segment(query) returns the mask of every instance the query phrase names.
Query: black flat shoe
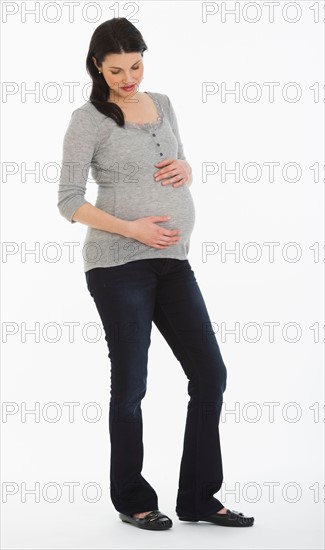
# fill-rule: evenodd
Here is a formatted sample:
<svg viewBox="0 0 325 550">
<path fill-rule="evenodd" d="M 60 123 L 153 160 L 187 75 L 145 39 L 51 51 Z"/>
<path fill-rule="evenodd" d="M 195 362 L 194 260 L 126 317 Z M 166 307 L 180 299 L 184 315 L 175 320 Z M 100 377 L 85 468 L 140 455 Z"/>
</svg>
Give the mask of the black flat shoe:
<svg viewBox="0 0 325 550">
<path fill-rule="evenodd" d="M 130 515 L 127 515 L 120 512 L 119 515 L 120 519 L 124 522 L 130 523 L 140 528 L 150 530 L 163 530 L 171 528 L 173 524 L 171 519 L 167 516 L 158 510 L 152 511 L 143 518 L 137 518 Z"/>
<path fill-rule="evenodd" d="M 241 513 L 234 510 L 227 510 L 227 514 L 213 514 L 206 517 L 197 517 L 185 515 L 179 516 L 179 520 L 184 521 L 189 521 L 196 522 L 201 521 L 210 522 L 219 525 L 224 526 L 241 527 L 245 527 L 252 526 L 254 522 L 254 517 L 249 517 L 245 516 Z"/>
</svg>

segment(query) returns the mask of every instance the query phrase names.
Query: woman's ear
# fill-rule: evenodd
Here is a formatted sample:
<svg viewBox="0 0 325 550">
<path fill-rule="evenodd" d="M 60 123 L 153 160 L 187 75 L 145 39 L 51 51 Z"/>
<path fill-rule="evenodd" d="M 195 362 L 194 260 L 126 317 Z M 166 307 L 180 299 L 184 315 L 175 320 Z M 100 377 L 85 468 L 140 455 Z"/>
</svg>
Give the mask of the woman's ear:
<svg viewBox="0 0 325 550">
<path fill-rule="evenodd" d="M 92 55 L 92 59 L 97 69 L 100 70 L 98 66 L 97 67 L 97 62 L 95 57 L 93 56 Z"/>
</svg>

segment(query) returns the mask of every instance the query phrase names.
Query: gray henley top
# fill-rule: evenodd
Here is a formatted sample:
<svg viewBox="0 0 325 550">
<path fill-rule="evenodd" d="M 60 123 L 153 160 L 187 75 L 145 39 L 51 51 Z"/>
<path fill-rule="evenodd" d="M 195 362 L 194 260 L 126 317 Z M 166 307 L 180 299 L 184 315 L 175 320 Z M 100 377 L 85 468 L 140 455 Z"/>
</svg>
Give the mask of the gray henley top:
<svg viewBox="0 0 325 550">
<path fill-rule="evenodd" d="M 58 194 L 58 208 L 62 216 L 72 223 L 77 223 L 72 219 L 73 215 L 80 206 L 90 202 L 85 199 L 86 186 L 90 168 L 92 177 L 98 186 L 95 206 L 119 218 L 130 221 L 147 216 L 158 215 L 171 215 L 171 220 L 157 223 L 160 226 L 181 231 L 179 242 L 164 249 L 158 249 L 118 234 L 96 229 L 88 226 L 82 252 L 85 272 L 95 267 L 112 267 L 136 260 L 154 258 L 165 258 L 186 259 L 189 251 L 190 237 L 194 227 L 195 217 L 195 207 L 188 184 L 175 188 L 170 184 L 163 186 L 160 181 L 155 181 L 154 175 L 159 169 L 154 164 L 165 159 L 182 159 L 186 160 L 180 136 L 175 112 L 168 96 L 157 92 L 146 92 L 153 100 L 156 106 L 158 116 L 156 122 L 142 124 L 126 122 L 122 128 L 112 119 L 99 112 L 90 101 L 73 111 L 63 142 L 63 157 Z"/>
</svg>

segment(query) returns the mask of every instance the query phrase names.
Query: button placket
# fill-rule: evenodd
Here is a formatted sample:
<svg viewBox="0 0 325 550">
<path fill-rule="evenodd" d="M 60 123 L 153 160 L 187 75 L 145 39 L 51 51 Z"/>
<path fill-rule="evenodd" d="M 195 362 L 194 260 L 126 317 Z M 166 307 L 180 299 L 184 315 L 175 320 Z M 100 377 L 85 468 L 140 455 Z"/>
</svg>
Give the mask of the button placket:
<svg viewBox="0 0 325 550">
<path fill-rule="evenodd" d="M 156 133 L 152 133 L 152 136 L 155 137 L 156 137 Z M 160 147 L 160 143 L 155 142 L 157 143 L 155 144 L 159 147 Z M 158 154 L 161 156 L 163 156 L 163 153 L 161 152 Z"/>
</svg>

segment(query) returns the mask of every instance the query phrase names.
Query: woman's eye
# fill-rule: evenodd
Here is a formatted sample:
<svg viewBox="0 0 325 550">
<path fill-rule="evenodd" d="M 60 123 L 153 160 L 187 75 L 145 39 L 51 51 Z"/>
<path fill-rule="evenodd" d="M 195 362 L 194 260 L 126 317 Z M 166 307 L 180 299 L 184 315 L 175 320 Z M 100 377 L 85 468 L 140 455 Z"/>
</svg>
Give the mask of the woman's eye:
<svg viewBox="0 0 325 550">
<path fill-rule="evenodd" d="M 118 75 L 120 71 L 116 72 L 110 72 L 114 75 Z M 141 67 L 139 66 L 135 67 L 137 68 L 133 68 L 133 70 L 137 70 Z"/>
</svg>

